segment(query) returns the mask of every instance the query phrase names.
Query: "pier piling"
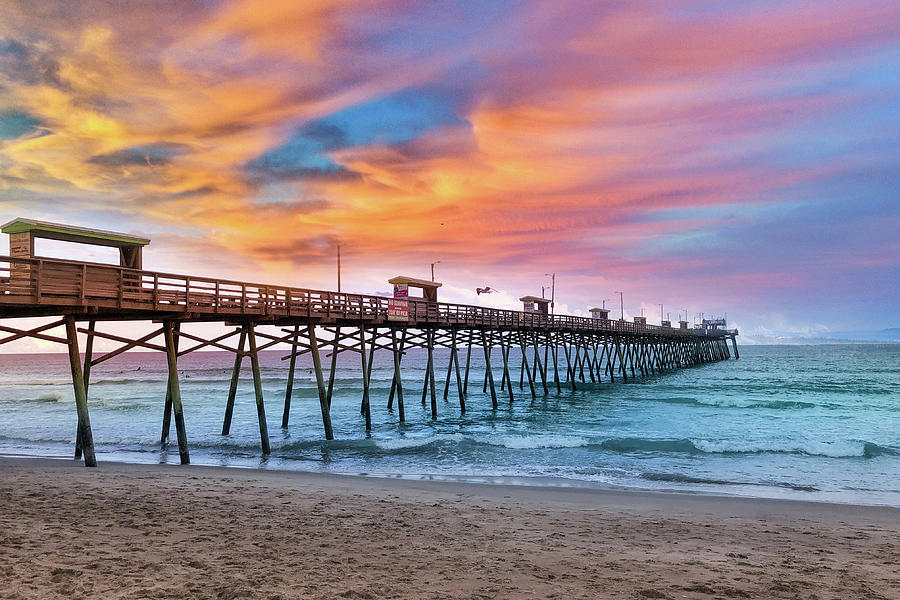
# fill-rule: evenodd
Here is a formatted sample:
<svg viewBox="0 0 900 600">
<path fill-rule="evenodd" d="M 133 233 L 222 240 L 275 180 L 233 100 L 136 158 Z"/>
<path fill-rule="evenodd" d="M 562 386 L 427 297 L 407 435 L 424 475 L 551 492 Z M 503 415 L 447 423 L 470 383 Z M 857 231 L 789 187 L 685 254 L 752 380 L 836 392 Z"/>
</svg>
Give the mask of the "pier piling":
<svg viewBox="0 0 900 600">
<path fill-rule="evenodd" d="M 68 350 L 72 374 L 78 424 L 78 430 L 81 443 L 85 466 L 90 467 L 97 466 L 87 402 L 87 396 L 78 344 L 74 316 L 66 315 L 65 322 L 68 345 Z"/>
<path fill-rule="evenodd" d="M 171 404 L 175 422 L 181 464 L 189 464 L 190 462 L 179 381 L 179 377 L 177 365 L 177 352 L 173 321 L 164 321 L 164 328 L 165 344 L 167 355 L 168 377 L 168 395 L 171 399 Z"/>
</svg>

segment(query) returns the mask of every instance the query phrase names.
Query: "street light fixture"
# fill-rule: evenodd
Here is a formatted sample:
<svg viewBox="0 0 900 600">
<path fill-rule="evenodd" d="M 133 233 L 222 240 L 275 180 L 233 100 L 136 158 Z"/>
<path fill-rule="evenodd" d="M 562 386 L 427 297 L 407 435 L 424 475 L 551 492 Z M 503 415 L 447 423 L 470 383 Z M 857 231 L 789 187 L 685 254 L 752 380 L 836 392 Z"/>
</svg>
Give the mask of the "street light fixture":
<svg viewBox="0 0 900 600">
<path fill-rule="evenodd" d="M 545 276 L 551 277 L 551 301 L 550 305 L 551 311 L 551 315 L 554 314 L 555 298 L 555 272 L 553 273 L 545 273 Z"/>
<path fill-rule="evenodd" d="M 434 268 L 435 264 L 439 264 L 442 261 L 438 260 L 436 261 L 431 263 L 431 281 L 433 282 L 435 281 Z"/>
</svg>

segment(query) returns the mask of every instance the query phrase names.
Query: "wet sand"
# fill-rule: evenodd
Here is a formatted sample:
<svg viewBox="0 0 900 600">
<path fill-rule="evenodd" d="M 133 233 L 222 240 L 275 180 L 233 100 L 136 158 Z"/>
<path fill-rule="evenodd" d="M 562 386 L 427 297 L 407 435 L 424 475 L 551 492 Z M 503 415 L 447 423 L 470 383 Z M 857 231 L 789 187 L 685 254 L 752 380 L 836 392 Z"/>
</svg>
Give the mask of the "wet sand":
<svg viewBox="0 0 900 600">
<path fill-rule="evenodd" d="M 72 461 L 0 458 L 0 598 L 349 598 L 364 599 L 387 598 L 735 598 L 900 599 L 900 509 L 893 508 L 667 493 L 486 485 L 204 467 L 107 464 L 89 470 Z"/>
</svg>

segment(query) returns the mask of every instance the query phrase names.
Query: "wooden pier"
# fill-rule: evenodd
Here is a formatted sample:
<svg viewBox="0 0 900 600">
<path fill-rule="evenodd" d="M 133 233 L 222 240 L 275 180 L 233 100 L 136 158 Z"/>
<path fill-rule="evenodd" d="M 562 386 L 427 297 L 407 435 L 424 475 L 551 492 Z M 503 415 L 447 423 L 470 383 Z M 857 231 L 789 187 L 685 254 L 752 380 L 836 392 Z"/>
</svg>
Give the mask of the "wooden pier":
<svg viewBox="0 0 900 600">
<path fill-rule="evenodd" d="M 372 429 L 370 382 L 375 352 L 387 352 L 393 356 L 393 379 L 386 406 L 405 422 L 404 404 L 413 392 L 403 377 L 402 360 L 409 349 L 425 349 L 427 358 L 420 396 L 415 387 L 415 398 L 431 409 L 431 419 L 438 419 L 438 394 L 447 401 L 454 386 L 460 410 L 465 413 L 472 353 L 481 353 L 485 366 L 485 378 L 478 382 L 496 409 L 502 401 L 514 402 L 519 394 L 529 398 L 576 389 L 579 385 L 624 380 L 722 360 L 739 357 L 735 330 L 720 329 L 724 322 L 706 320 L 700 328 L 689 328 L 684 320 L 676 327 L 608 319 L 608 310 L 594 309 L 592 318 L 548 314 L 538 298 L 529 297 L 522 312 L 436 301 L 437 285 L 411 278 L 394 278 L 395 298 L 363 295 L 155 272 L 142 269 L 140 249 L 150 241 L 127 235 L 18 219 L 2 227 L 10 236 L 11 256 L 0 256 L 0 322 L 0 345 L 25 337 L 67 345 L 77 408 L 76 458 L 83 456 L 86 466 L 96 465 L 88 406 L 91 367 L 136 348 L 166 352 L 169 376 L 163 408 L 161 443 L 167 443 L 173 417 L 182 464 L 190 463 L 178 373 L 178 358 L 201 349 L 224 350 L 235 354 L 230 390 L 225 401 L 222 435 L 229 434 L 242 361 L 249 357 L 252 370 L 262 454 L 270 452 L 258 353 L 279 344 L 290 347 L 281 427 L 288 427 L 297 356 L 311 353 L 325 438 L 332 440 L 331 405 L 338 354 L 348 351 L 359 355 L 363 388 L 359 411 L 366 430 Z M 33 257 L 35 236 L 120 248 L 120 266 Z M 144 336 L 133 338 L 99 330 L 97 324 L 122 321 L 152 322 L 160 326 Z M 217 337 L 206 338 L 186 330 L 186 323 L 219 322 L 229 329 Z M 27 330 L 5 325 L 4 319 L 49 316 L 51 322 Z M 115 350 L 94 357 L 93 343 L 98 338 L 121 344 Z M 446 366 L 436 364 L 436 348 L 450 349 Z M 423 288 L 424 298 L 407 297 L 407 286 Z M 78 332 L 85 336 L 85 348 L 79 348 Z"/>
</svg>

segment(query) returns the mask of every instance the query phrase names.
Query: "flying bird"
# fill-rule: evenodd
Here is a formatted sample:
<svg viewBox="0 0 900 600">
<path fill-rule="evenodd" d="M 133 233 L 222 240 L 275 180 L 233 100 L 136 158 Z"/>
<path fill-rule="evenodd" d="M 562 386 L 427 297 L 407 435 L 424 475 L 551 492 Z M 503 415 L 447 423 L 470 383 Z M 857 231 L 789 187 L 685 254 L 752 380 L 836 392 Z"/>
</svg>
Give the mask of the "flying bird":
<svg viewBox="0 0 900 600">
<path fill-rule="evenodd" d="M 497 291 L 488 286 L 487 286 L 483 288 L 478 287 L 477 289 L 476 287 L 476 294 L 479 296 L 484 293 L 485 294 L 493 293 Z"/>
</svg>

